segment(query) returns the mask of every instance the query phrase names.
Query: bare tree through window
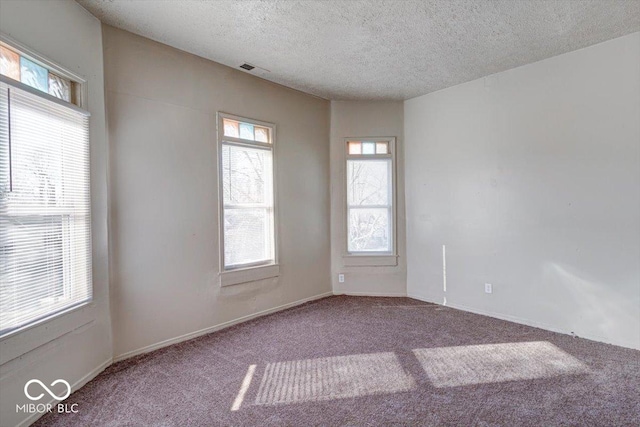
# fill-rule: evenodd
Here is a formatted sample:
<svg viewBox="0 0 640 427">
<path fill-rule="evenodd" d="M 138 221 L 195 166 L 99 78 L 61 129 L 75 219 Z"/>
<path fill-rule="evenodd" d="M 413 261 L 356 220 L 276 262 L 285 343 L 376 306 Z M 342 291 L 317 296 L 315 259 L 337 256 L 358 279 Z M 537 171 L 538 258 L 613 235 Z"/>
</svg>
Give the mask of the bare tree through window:
<svg viewBox="0 0 640 427">
<path fill-rule="evenodd" d="M 349 253 L 368 252 L 392 252 L 392 194 L 392 159 L 386 147 L 377 147 L 382 142 L 357 142 L 361 146 L 354 146 L 354 142 L 350 140 L 348 153 L 351 153 L 347 161 L 347 233 L 348 249 Z"/>
</svg>

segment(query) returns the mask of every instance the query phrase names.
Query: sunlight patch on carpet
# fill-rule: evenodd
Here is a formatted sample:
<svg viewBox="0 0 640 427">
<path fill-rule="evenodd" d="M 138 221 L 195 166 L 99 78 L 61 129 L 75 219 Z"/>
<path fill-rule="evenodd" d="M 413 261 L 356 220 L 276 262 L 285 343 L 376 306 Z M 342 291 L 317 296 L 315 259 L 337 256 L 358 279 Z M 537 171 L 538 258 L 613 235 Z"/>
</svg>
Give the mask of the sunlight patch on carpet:
<svg viewBox="0 0 640 427">
<path fill-rule="evenodd" d="M 450 387 L 520 380 L 527 380 L 585 373 L 589 372 L 588 367 L 577 359 L 550 343 L 545 341 L 524 342 L 418 349 L 412 350 L 434 387 Z"/>
<path fill-rule="evenodd" d="M 250 365 L 244 378 L 239 391 L 234 402 L 232 406 L 231 411 L 235 411 L 239 410 L 244 400 L 246 393 L 250 386 L 254 373 L 255 373 L 256 365 Z"/>
<path fill-rule="evenodd" d="M 266 366 L 255 402 L 258 405 L 287 404 L 302 402 L 338 399 L 385 393 L 405 392 L 414 389 L 416 385 L 414 379 L 404 371 L 396 355 L 390 351 L 385 353 L 363 354 L 320 358 L 271 363 Z"/>
</svg>

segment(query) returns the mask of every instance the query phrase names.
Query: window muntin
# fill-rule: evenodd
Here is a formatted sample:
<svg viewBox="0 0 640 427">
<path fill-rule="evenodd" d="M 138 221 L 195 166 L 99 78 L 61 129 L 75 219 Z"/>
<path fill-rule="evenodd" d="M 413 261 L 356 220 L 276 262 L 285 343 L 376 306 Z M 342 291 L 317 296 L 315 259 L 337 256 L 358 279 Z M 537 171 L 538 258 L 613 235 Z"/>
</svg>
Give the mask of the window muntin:
<svg viewBox="0 0 640 427">
<path fill-rule="evenodd" d="M 18 81 L 37 90 L 50 95 L 67 102 L 79 105 L 79 83 L 63 76 L 18 52 L 7 45 L 0 44 L 0 74 L 11 79 Z"/>
<path fill-rule="evenodd" d="M 91 226 L 89 176 L 89 115 L 70 105 L 66 106 L 23 89 L 19 83 L 13 84 L 3 77 L 0 83 L 0 336 L 6 334 L 86 302 L 92 298 L 91 263 Z"/>
<path fill-rule="evenodd" d="M 348 140 L 346 150 L 347 154 L 346 169 L 346 194 L 347 210 L 346 215 L 347 227 L 347 254 L 354 254 L 389 255 L 394 253 L 394 174 L 393 139 L 383 139 L 378 138 L 365 140 Z"/>
<path fill-rule="evenodd" d="M 248 267 L 276 264 L 273 164 L 273 149 L 274 125 L 236 117 L 220 113 L 219 124 L 219 140 L 221 203 L 221 222 L 222 270 L 227 271 Z"/>
</svg>

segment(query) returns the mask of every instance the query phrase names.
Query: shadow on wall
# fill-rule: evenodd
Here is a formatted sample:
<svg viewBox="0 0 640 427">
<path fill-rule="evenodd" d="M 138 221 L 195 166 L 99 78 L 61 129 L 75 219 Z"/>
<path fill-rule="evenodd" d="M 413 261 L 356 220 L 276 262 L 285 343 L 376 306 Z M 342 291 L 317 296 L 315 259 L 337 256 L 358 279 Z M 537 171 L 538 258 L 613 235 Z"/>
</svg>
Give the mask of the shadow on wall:
<svg viewBox="0 0 640 427">
<path fill-rule="evenodd" d="M 583 325 L 597 325 L 595 333 L 601 337 L 619 337 L 623 339 L 630 334 L 624 334 L 625 328 L 639 328 L 639 319 L 633 315 L 640 304 L 640 297 L 632 298 L 619 292 L 618 289 L 631 288 L 627 286 L 614 286 L 587 279 L 584 275 L 566 266 L 556 263 L 548 262 L 543 266 L 542 282 L 553 286 L 560 284 L 562 288 L 554 290 L 554 294 L 561 298 L 566 298 L 565 303 L 567 307 L 561 314 L 564 318 L 563 324 L 577 333 L 583 329 Z M 552 309 L 558 309 L 555 304 Z"/>
<path fill-rule="evenodd" d="M 417 386 L 417 381 L 402 366 L 397 355 L 392 352 L 383 352 L 269 363 L 265 368 L 253 405 L 276 405 L 328 400 L 413 391 Z M 564 375 L 584 374 L 589 372 L 588 366 L 547 341 L 538 341 L 421 349 L 413 349 L 413 354 L 426 374 L 432 386 L 438 388 L 546 378 Z M 257 365 L 250 365 L 231 410 L 239 410 L 250 387 Z"/>
</svg>

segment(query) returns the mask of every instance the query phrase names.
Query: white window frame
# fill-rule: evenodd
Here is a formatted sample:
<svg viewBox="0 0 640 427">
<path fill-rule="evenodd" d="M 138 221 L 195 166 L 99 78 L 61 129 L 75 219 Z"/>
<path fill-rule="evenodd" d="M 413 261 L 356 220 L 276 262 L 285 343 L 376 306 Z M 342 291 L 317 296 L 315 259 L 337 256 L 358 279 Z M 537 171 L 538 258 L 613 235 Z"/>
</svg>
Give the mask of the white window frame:
<svg viewBox="0 0 640 427">
<path fill-rule="evenodd" d="M 343 210 L 344 225 L 343 232 L 344 239 L 343 256 L 343 262 L 344 266 L 362 267 L 371 266 L 397 266 L 397 208 L 396 195 L 397 191 L 396 166 L 396 137 L 349 137 L 343 139 L 343 153 L 345 153 L 345 160 L 343 164 L 344 187 Z M 390 185 L 391 191 L 391 207 L 390 211 L 391 219 L 390 229 L 391 233 L 391 251 L 377 252 L 372 251 L 360 252 L 350 252 L 348 248 L 349 230 L 348 181 L 347 173 L 348 169 L 347 165 L 349 160 L 378 160 L 380 159 L 391 159 Z M 388 142 L 389 154 L 349 154 L 348 149 L 348 141 L 353 141 Z"/>
<path fill-rule="evenodd" d="M 94 285 L 92 280 L 92 297 L 86 301 L 27 324 L 0 336 L 0 365 L 21 356 L 36 348 L 56 339 L 68 333 L 91 323 L 97 318 Z M 73 81 L 76 85 L 76 96 L 73 103 L 67 102 L 17 81 L 1 75 L 0 80 L 7 84 L 69 108 L 89 115 L 87 97 L 87 80 L 82 76 L 71 71 L 41 55 L 29 47 L 21 43 L 4 33 L 0 32 L 0 44 L 14 51 L 60 76 Z M 93 222 L 93 213 L 90 218 Z M 94 165 L 90 164 L 90 168 Z M 93 257 L 93 253 L 89 256 Z"/>
<path fill-rule="evenodd" d="M 220 286 L 227 286 L 267 279 L 276 277 L 280 275 L 279 267 L 277 194 L 276 175 L 276 124 L 257 120 L 218 111 L 217 118 L 217 148 L 218 180 L 219 228 L 219 268 Z M 241 265 L 226 269 L 224 257 L 225 252 L 224 235 L 224 206 L 222 150 L 225 143 L 253 148 L 260 148 L 271 151 L 272 155 L 273 233 L 273 261 L 260 262 Z M 224 119 L 247 123 L 271 129 L 271 142 L 267 143 L 249 140 L 237 137 L 224 136 Z"/>
</svg>

